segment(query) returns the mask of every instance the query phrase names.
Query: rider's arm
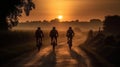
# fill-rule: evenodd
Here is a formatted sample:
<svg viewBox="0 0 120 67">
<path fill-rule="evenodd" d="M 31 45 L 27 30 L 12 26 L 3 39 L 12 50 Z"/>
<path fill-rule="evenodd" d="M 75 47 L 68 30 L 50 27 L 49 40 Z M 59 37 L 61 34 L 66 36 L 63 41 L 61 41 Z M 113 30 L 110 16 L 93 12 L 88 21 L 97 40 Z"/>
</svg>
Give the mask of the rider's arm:
<svg viewBox="0 0 120 67">
<path fill-rule="evenodd" d="M 42 37 L 44 37 L 44 34 L 42 30 Z"/>
<path fill-rule="evenodd" d="M 73 37 L 75 34 L 73 30 L 73 32 Z"/>
<path fill-rule="evenodd" d="M 57 38 L 59 36 L 58 33 L 58 31 L 56 31 L 57 33 Z"/>
</svg>

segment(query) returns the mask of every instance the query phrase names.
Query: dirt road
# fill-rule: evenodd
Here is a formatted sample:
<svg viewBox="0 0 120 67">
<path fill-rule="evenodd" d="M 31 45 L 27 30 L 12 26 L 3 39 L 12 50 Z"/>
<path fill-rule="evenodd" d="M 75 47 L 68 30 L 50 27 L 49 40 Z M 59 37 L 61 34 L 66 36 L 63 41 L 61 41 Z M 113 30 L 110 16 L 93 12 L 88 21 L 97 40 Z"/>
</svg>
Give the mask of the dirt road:
<svg viewBox="0 0 120 67">
<path fill-rule="evenodd" d="M 91 62 L 89 58 L 85 52 L 78 47 L 81 43 L 83 43 L 85 39 L 80 37 L 80 36 L 82 36 L 81 34 L 78 38 L 78 36 L 75 37 L 73 41 L 73 45 L 72 50 L 69 50 L 68 46 L 65 39 L 67 38 L 62 38 L 60 39 L 56 48 L 54 52 L 52 49 L 52 47 L 49 43 L 48 46 L 45 47 L 40 50 L 39 52 L 36 50 L 29 53 L 26 53 L 21 56 L 19 56 L 16 58 L 12 60 L 10 61 L 12 62 L 10 62 L 3 67 L 92 67 L 91 64 Z"/>
</svg>

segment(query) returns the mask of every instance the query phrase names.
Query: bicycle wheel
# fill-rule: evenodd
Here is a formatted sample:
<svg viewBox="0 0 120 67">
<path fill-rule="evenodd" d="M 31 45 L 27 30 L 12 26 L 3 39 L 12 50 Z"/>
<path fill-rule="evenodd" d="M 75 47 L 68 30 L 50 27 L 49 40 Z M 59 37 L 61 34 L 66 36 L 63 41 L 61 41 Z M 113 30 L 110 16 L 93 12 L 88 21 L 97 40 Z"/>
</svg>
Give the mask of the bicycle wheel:
<svg viewBox="0 0 120 67">
<path fill-rule="evenodd" d="M 53 44 L 53 52 L 55 49 L 56 43 L 54 41 Z"/>
<path fill-rule="evenodd" d="M 69 49 L 71 49 L 72 45 L 72 40 L 70 40 L 68 41 Z"/>
<path fill-rule="evenodd" d="M 40 51 L 42 44 L 42 42 L 40 42 L 37 44 L 37 48 L 39 52 Z"/>
</svg>

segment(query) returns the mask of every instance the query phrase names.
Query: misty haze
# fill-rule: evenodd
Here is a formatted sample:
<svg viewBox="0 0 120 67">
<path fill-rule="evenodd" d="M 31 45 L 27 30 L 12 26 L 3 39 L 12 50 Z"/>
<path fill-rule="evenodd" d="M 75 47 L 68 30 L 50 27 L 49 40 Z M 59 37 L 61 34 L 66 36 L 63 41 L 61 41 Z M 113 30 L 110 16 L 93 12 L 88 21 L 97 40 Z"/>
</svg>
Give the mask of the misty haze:
<svg viewBox="0 0 120 67">
<path fill-rule="evenodd" d="M 1 0 L 0 3 L 0 57 L 0 67 L 120 67 L 120 61 L 119 63 L 120 55 L 120 8 L 119 10 L 120 1 L 118 0 Z"/>
</svg>

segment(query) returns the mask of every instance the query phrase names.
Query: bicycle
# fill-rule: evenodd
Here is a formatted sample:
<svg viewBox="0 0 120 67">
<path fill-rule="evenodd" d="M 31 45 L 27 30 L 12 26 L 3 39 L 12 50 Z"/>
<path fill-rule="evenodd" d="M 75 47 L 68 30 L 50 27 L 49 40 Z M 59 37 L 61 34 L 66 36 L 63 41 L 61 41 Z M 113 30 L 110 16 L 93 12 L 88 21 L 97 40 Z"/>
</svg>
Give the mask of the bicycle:
<svg viewBox="0 0 120 67">
<path fill-rule="evenodd" d="M 51 43 L 52 47 L 53 47 L 53 51 L 55 51 L 55 47 L 57 46 L 57 42 L 56 42 L 55 38 L 54 38 Z"/>
<path fill-rule="evenodd" d="M 67 43 L 68 43 L 69 48 L 71 51 L 72 44 L 72 40 L 73 39 L 69 38 Z"/>
<path fill-rule="evenodd" d="M 40 51 L 42 44 L 42 40 L 38 39 L 36 47 L 37 47 L 38 51 Z"/>
</svg>

